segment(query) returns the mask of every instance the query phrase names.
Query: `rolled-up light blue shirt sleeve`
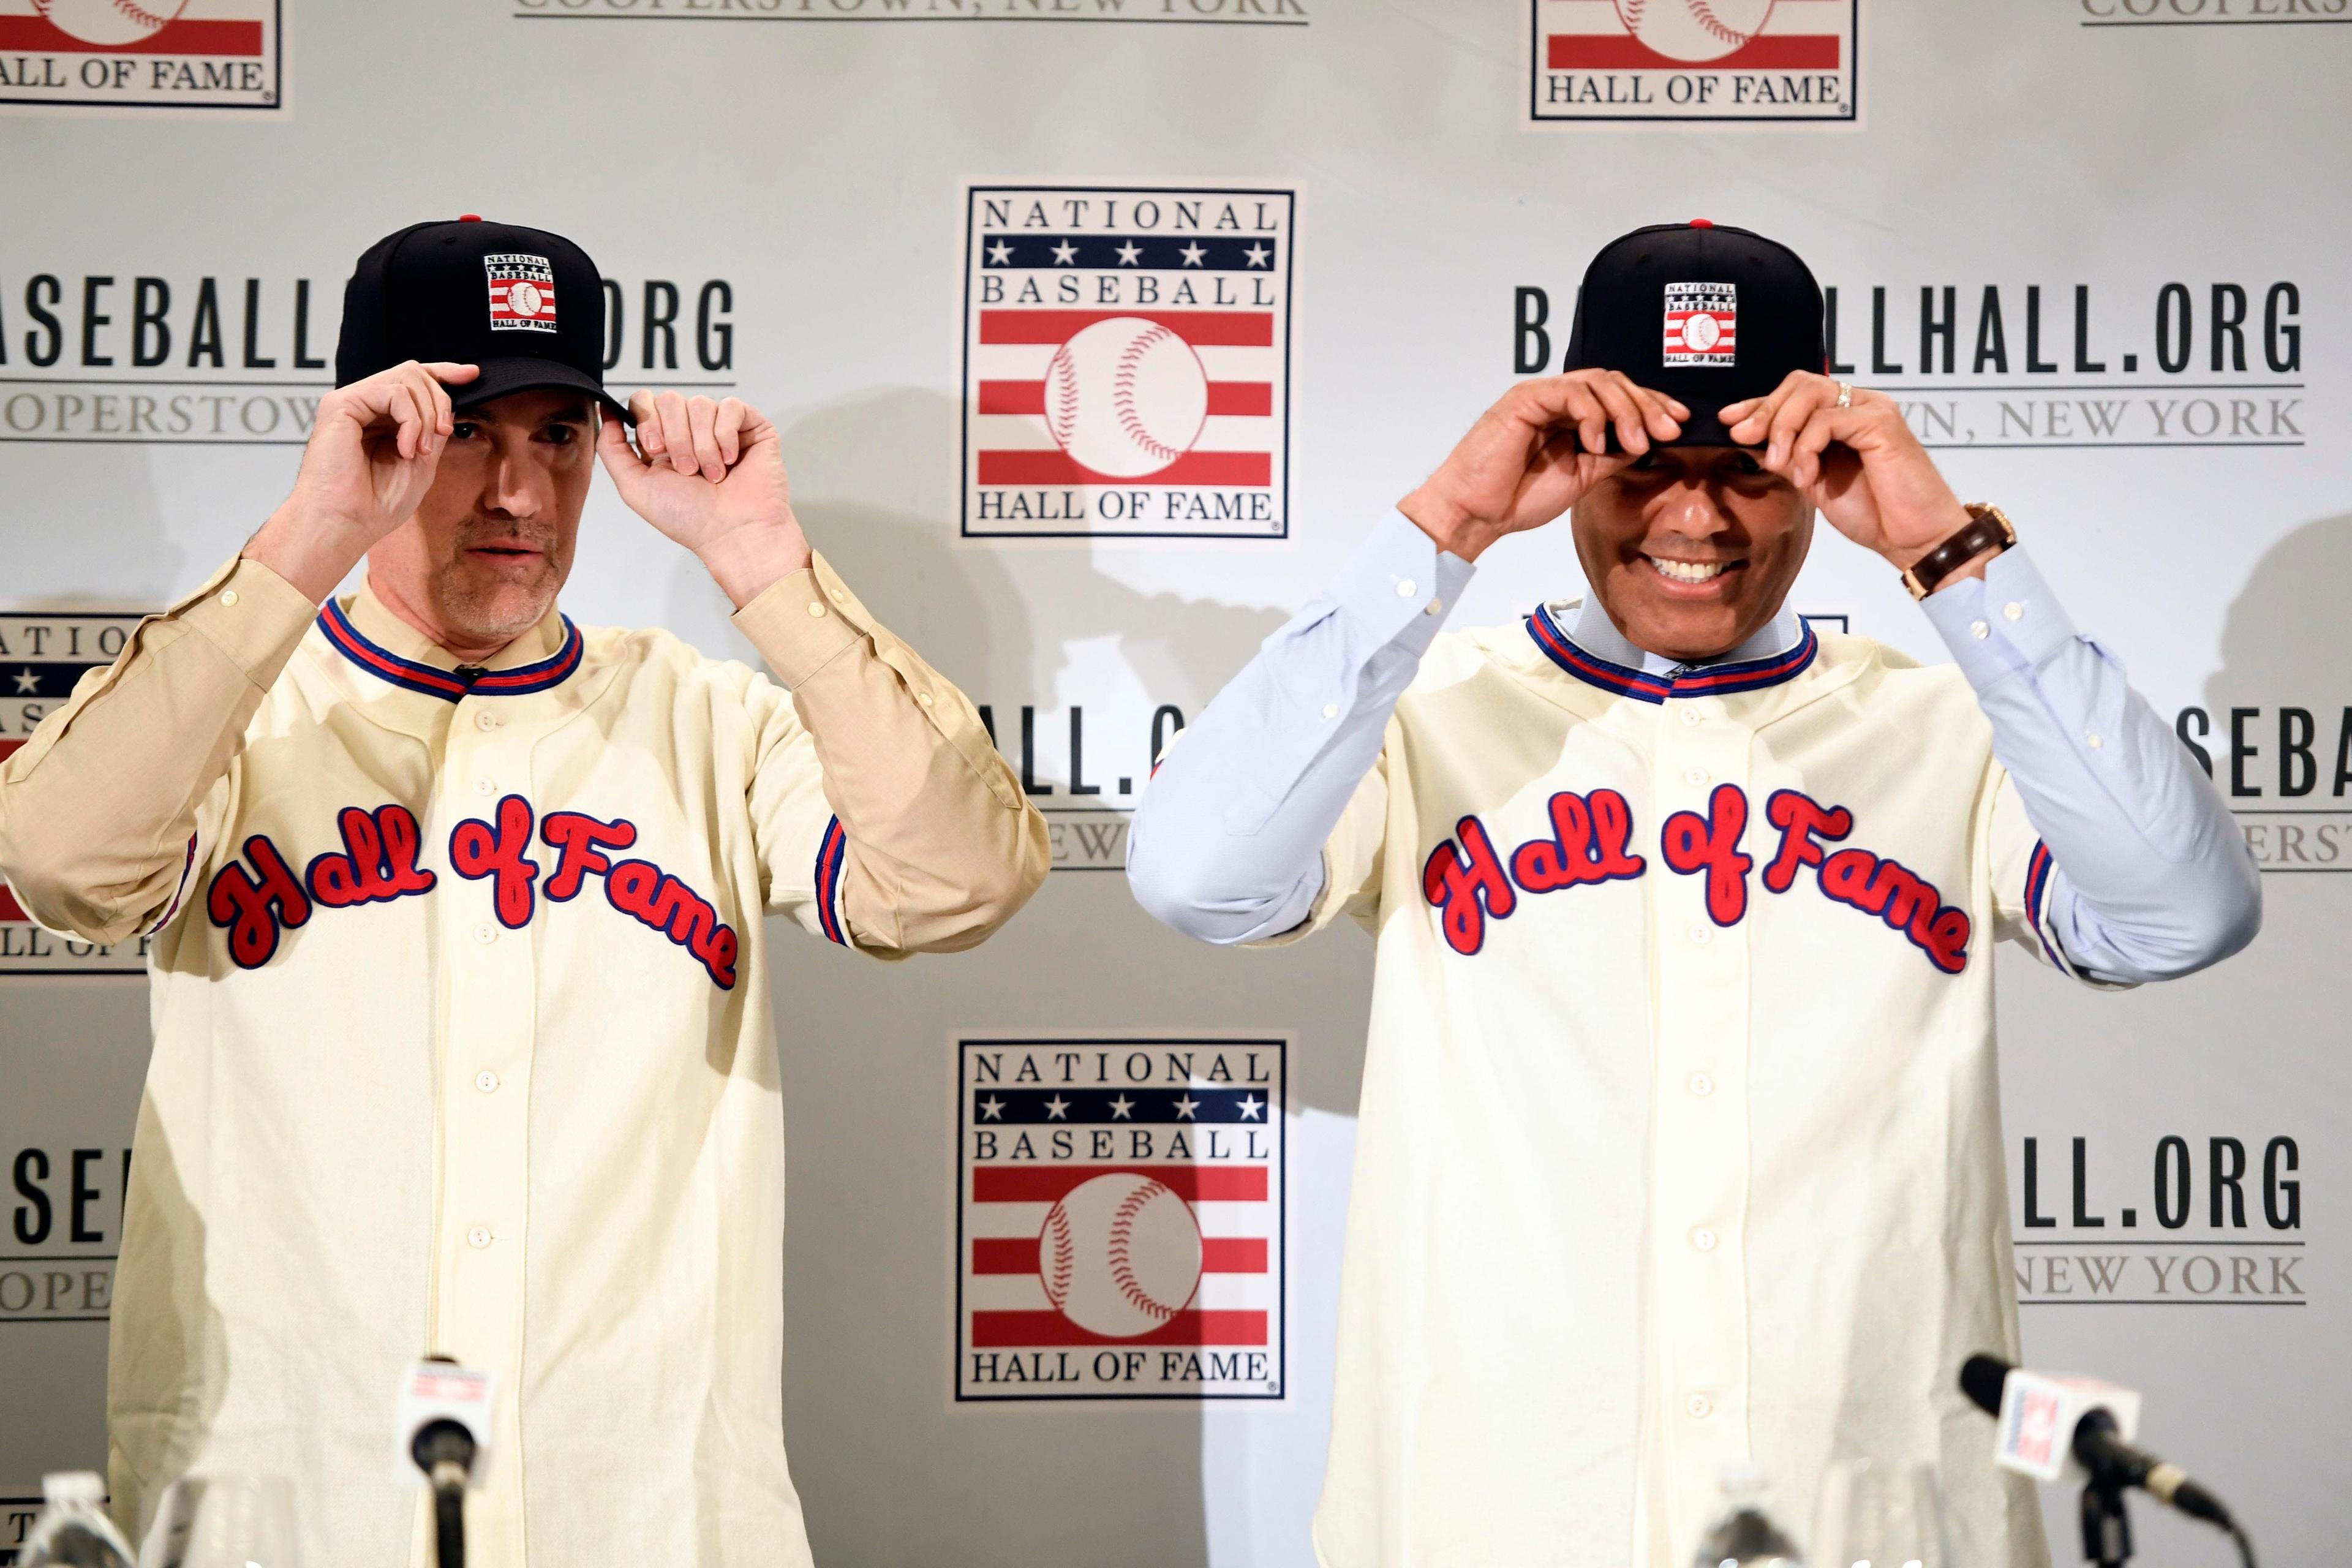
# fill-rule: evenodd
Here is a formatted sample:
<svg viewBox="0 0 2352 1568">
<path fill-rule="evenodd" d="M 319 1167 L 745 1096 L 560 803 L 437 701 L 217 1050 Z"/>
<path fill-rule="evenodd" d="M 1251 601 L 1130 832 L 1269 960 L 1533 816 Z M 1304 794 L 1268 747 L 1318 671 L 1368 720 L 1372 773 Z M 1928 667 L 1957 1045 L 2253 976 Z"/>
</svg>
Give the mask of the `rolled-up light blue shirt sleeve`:
<svg viewBox="0 0 2352 1568">
<path fill-rule="evenodd" d="M 1322 849 L 1355 790 L 1378 760 L 1388 719 L 1475 567 L 1444 552 L 1410 520 L 1393 513 L 1378 525 L 1325 592 L 1278 630 L 1168 751 L 1146 788 L 1130 828 L 1127 874 L 1139 902 L 1162 922 L 1200 940 L 1228 945 L 1279 934 L 1304 921 L 1323 884 Z"/>
<path fill-rule="evenodd" d="M 2074 626 L 2022 548 L 2012 548 L 1990 561 L 1983 579 L 1965 579 L 1929 595 L 1922 605 L 1973 689 L 1992 729 L 1994 753 L 2014 781 L 2024 812 L 2054 863 L 2042 902 L 2066 961 L 2093 980 L 2128 983 L 2176 978 L 2242 950 L 2260 927 L 2260 874 L 2223 800 L 2173 732 L 2134 689 L 2121 663 Z"/>
</svg>

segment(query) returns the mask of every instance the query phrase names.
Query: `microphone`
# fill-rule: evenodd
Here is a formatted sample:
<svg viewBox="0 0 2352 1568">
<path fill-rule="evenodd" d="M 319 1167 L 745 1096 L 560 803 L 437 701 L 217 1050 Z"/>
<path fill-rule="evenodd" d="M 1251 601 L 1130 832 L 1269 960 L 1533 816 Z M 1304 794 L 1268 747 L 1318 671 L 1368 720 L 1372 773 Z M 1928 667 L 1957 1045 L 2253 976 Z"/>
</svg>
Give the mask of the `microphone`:
<svg viewBox="0 0 2352 1568">
<path fill-rule="evenodd" d="M 490 1373 L 463 1368 L 446 1357 L 432 1356 L 413 1365 L 404 1376 L 400 1394 L 395 1461 L 404 1480 L 429 1485 L 435 1493 L 437 1561 L 441 1568 L 465 1568 L 463 1495 L 467 1488 L 480 1485 L 487 1466 L 495 1400 L 495 1378 Z"/>
<path fill-rule="evenodd" d="M 2028 1371 L 1980 1353 L 1965 1363 L 1958 1381 L 1964 1394 L 2000 1422 L 1995 1458 L 2000 1466 L 2053 1482 L 2063 1475 L 2107 1487 L 2142 1489 L 2168 1506 L 2236 1534 L 2236 1525 L 2223 1504 L 2179 1468 L 2132 1444 L 2139 1409 L 2138 1394 L 2087 1378 L 2052 1375 Z"/>
</svg>

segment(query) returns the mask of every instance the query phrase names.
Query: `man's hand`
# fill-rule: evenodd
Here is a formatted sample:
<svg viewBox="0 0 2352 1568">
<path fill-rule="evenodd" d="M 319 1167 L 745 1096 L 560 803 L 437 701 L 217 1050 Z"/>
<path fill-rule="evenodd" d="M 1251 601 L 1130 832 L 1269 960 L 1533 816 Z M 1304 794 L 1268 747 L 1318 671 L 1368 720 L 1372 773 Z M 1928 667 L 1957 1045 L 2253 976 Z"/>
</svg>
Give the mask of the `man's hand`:
<svg viewBox="0 0 2352 1568">
<path fill-rule="evenodd" d="M 768 419 L 742 401 L 639 391 L 629 401 L 638 437 L 634 449 L 620 420 L 605 415 L 599 436 L 600 456 L 626 504 L 667 535 L 695 552 L 740 609 L 777 580 L 809 564 L 812 552 L 793 512 L 779 434 Z"/>
<path fill-rule="evenodd" d="M 1517 384 L 1482 416 L 1435 472 L 1400 504 L 1400 510 L 1449 552 L 1469 562 L 1503 535 L 1541 526 L 1559 517 L 1595 483 L 1647 451 L 1652 439 L 1672 440 L 1690 411 L 1677 401 L 1637 385 L 1618 371 L 1584 370 Z M 1624 454 L 1610 455 L 1605 447 L 1612 425 Z"/>
<path fill-rule="evenodd" d="M 1906 422 L 1897 403 L 1882 394 L 1853 388 L 1849 407 L 1837 406 L 1843 384 L 1814 373 L 1792 372 L 1771 395 L 1726 405 L 1719 414 L 1736 441 L 1768 443 L 1761 466 L 1790 481 L 1843 534 L 1903 570 L 1969 522 L 1969 515 Z"/>
<path fill-rule="evenodd" d="M 292 493 L 248 542 L 243 553 L 260 562 L 316 602 L 322 601 L 377 542 L 409 520 L 430 489 L 453 424 L 451 400 L 444 384 L 463 385 L 479 374 L 474 364 L 408 362 L 328 394 L 320 399 Z"/>
</svg>

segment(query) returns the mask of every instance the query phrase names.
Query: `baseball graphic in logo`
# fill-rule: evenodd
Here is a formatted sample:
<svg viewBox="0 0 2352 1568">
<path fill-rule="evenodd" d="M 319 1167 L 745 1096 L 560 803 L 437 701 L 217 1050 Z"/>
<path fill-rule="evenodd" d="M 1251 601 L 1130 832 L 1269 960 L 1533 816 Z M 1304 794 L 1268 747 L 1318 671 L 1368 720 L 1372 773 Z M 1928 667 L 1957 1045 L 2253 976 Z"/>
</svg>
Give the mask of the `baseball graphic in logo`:
<svg viewBox="0 0 2352 1568">
<path fill-rule="evenodd" d="M 186 0 L 148 0 L 142 5 L 131 0 L 34 0 L 37 11 L 56 27 L 80 41 L 99 47 L 120 47 L 142 42 L 161 30 L 183 10 Z"/>
<path fill-rule="evenodd" d="M 551 263 L 546 257 L 518 253 L 492 253 L 484 258 L 488 287 L 489 325 L 493 331 L 519 330 L 551 332 L 556 331 L 556 300 Z"/>
<path fill-rule="evenodd" d="M 1192 448 L 1205 424 L 1209 382 L 1197 352 L 1169 326 L 1135 317 L 1115 317 L 1087 325 L 1061 345 L 1048 367 L 1045 390 L 1048 424 L 1056 442 L 1079 464 L 1097 473 L 1121 479 L 1141 478 L 1163 470 Z"/>
<path fill-rule="evenodd" d="M 1650 49 L 1672 60 L 1700 63 L 1721 58 L 1746 46 L 1762 31 L 1776 0 L 1614 0 L 1626 30 Z"/>
<path fill-rule="evenodd" d="M 1190 1301 L 1201 1282 L 1202 1238 L 1190 1208 L 1170 1187 L 1148 1176 L 1119 1172 L 1085 1181 L 1053 1206 L 1040 1233 L 1040 1276 L 1049 1300 L 1078 1327 L 1110 1338 L 1131 1338 L 1152 1331 L 1169 1321 Z"/>
</svg>

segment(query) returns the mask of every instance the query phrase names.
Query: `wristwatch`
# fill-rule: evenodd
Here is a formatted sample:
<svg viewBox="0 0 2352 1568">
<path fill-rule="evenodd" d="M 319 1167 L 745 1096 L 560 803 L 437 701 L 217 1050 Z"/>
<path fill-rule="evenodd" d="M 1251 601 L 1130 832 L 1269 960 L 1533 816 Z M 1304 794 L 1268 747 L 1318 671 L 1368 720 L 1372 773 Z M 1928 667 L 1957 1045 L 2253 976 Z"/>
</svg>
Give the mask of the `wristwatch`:
<svg viewBox="0 0 2352 1568">
<path fill-rule="evenodd" d="M 1984 502 L 1963 503 L 1971 521 L 1904 571 L 1901 579 L 1914 600 L 1922 600 L 1955 571 L 1986 551 L 2005 551 L 2016 543 L 2016 532 L 2007 515 L 1997 506 Z"/>
</svg>

